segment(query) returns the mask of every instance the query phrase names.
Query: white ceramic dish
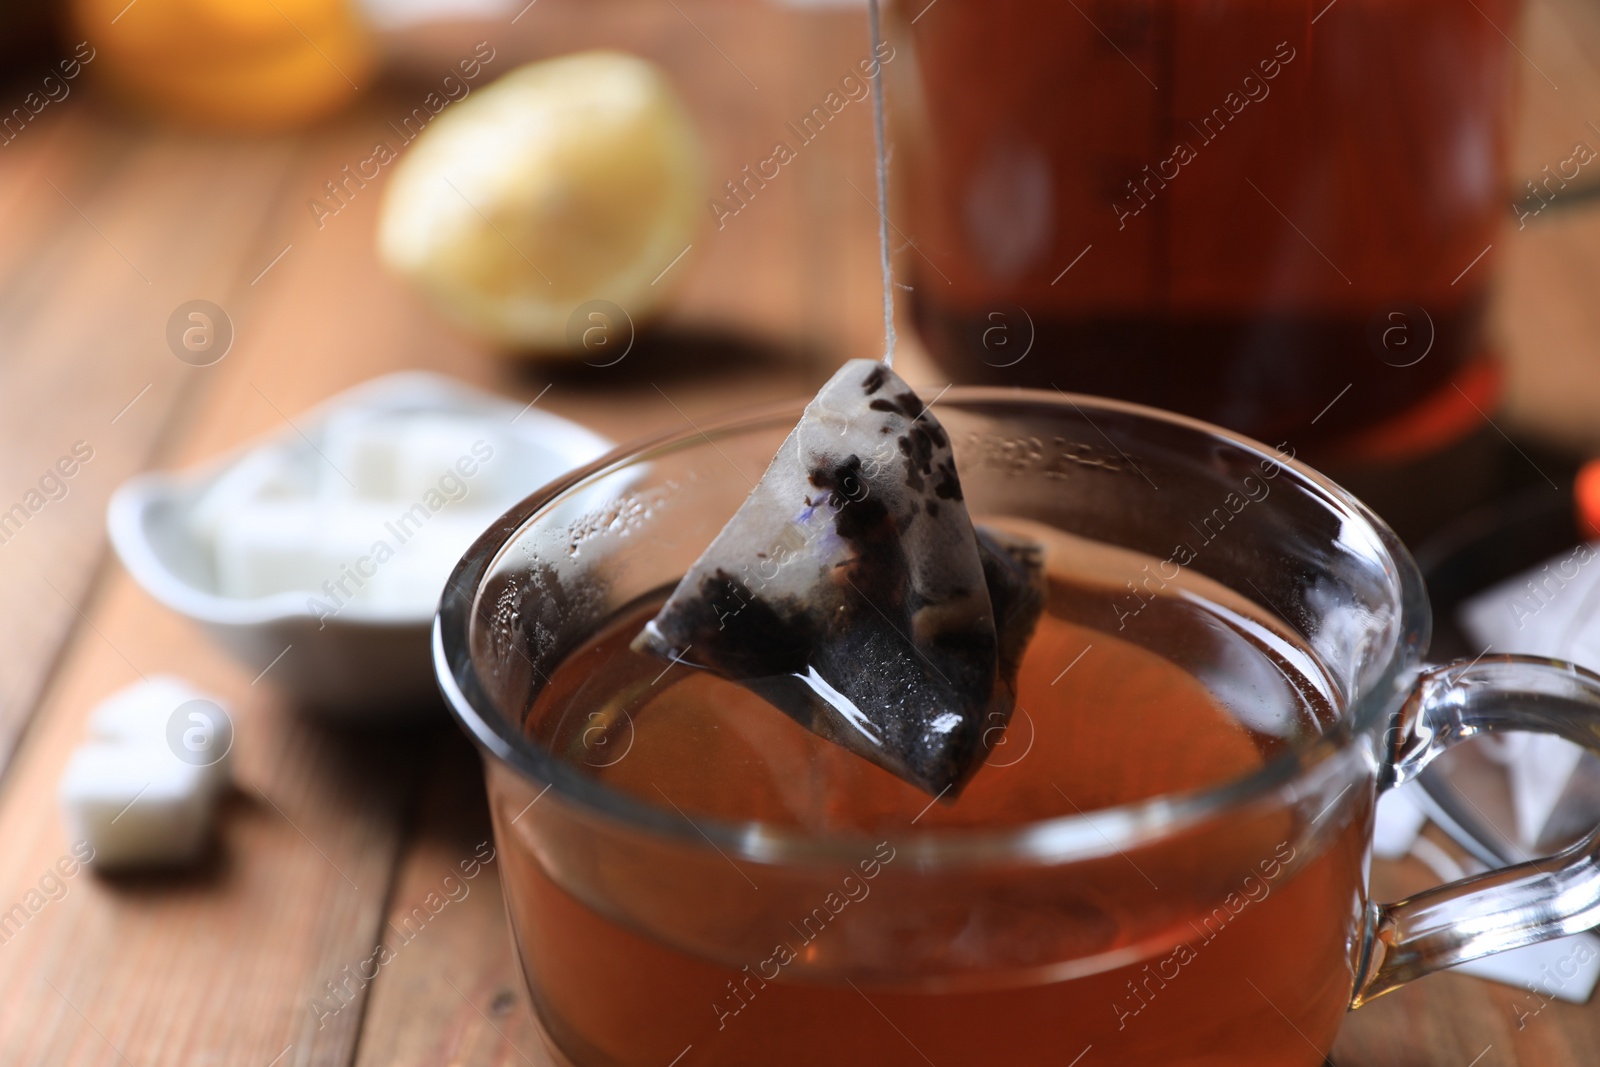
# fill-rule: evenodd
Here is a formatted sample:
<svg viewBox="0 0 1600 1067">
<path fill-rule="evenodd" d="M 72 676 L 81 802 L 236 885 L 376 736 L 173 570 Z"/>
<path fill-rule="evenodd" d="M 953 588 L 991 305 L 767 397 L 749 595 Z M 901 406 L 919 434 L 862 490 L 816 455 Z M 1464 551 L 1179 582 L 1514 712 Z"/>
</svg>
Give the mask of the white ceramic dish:
<svg viewBox="0 0 1600 1067">
<path fill-rule="evenodd" d="M 615 443 L 570 420 L 498 397 L 435 374 L 408 371 L 375 379 L 335 396 L 294 421 L 296 427 L 269 436 L 193 471 L 139 475 L 118 488 L 107 507 L 110 539 L 124 566 L 143 588 L 164 605 L 199 622 L 236 658 L 306 707 L 340 717 L 366 718 L 425 713 L 440 706 L 428 648 L 433 605 L 421 612 L 355 599 L 324 619 L 308 606 L 315 589 L 250 598 L 227 596 L 218 591 L 212 551 L 192 532 L 187 513 L 220 475 L 257 447 L 271 444 L 289 450 L 292 463 L 323 464 L 319 451 L 329 418 L 354 408 L 379 413 L 432 413 L 481 417 L 518 445 L 517 472 L 529 493 L 556 477 L 611 450 Z"/>
</svg>

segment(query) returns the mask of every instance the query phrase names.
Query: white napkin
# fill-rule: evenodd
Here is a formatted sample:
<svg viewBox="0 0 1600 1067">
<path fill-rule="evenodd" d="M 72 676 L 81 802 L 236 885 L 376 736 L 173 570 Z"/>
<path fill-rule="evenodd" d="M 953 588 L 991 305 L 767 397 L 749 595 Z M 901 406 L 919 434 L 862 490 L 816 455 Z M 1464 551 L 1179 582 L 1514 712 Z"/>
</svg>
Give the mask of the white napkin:
<svg viewBox="0 0 1600 1067">
<path fill-rule="evenodd" d="M 1588 933 L 1537 944 L 1457 965 L 1454 970 L 1528 991 L 1530 995 L 1514 1006 L 1514 1012 L 1523 1026 L 1552 998 L 1585 1004 L 1600 981 L 1600 938 Z M 1414 781 L 1384 794 L 1377 806 L 1373 851 L 1380 858 L 1395 859 L 1413 854 L 1428 865 L 1445 883 L 1485 869 L 1469 858 L 1461 866 L 1430 841 L 1418 837 L 1428 818 L 1415 796 L 1421 787 Z"/>
<path fill-rule="evenodd" d="M 1414 797 L 1420 786 L 1414 781 L 1385 793 L 1379 800 L 1376 813 L 1373 851 L 1378 857 L 1386 859 L 1400 859 L 1408 854 L 1426 822 L 1426 813 Z"/>
<path fill-rule="evenodd" d="M 1467 600 L 1459 609 L 1458 620 L 1467 636 L 1486 652 L 1515 652 L 1569 659 L 1595 668 L 1600 663 L 1600 545 L 1581 545 Z M 1580 747 L 1548 735 L 1512 734 L 1499 737 L 1486 754 L 1506 768 L 1518 843 L 1532 856 L 1551 851 L 1541 844 L 1600 822 L 1600 761 Z M 1458 971 L 1526 990 L 1529 994 L 1513 1007 L 1521 1029 L 1552 999 L 1584 1004 L 1600 982 L 1600 938 L 1588 932 L 1457 965 Z M 1427 815 L 1415 796 L 1421 786 L 1413 782 L 1385 794 L 1378 803 L 1373 847 L 1376 856 L 1392 859 L 1411 854 L 1426 862 L 1445 882 L 1483 869 L 1471 859 L 1464 871 L 1419 836 Z"/>
<path fill-rule="evenodd" d="M 1592 668 L 1600 667 L 1600 543 L 1577 546 L 1462 603 L 1457 619 L 1466 635 L 1481 648 L 1494 653 L 1522 653 L 1567 659 Z M 1536 854 L 1550 839 L 1571 834 L 1593 824 L 1600 809 L 1600 761 L 1569 742 L 1546 735 L 1514 734 L 1505 738 L 1498 757 L 1507 767 L 1519 844 Z"/>
<path fill-rule="evenodd" d="M 1527 990 L 1531 994 L 1513 1007 L 1513 1012 L 1524 1026 L 1529 1016 L 1538 1014 L 1543 1002 L 1553 998 L 1575 1003 L 1587 1003 L 1600 977 L 1600 942 L 1593 934 L 1585 933 L 1536 944 L 1457 965 L 1453 970 Z"/>
</svg>

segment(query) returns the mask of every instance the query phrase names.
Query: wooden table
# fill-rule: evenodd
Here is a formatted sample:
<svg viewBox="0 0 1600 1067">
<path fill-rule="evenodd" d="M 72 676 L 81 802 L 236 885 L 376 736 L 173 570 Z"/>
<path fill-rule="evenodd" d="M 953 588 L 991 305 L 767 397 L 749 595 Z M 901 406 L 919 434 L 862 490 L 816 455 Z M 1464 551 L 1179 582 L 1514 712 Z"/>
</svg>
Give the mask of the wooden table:
<svg viewBox="0 0 1600 1067">
<path fill-rule="evenodd" d="M 363 93 L 354 111 L 306 133 L 260 140 L 214 138 L 141 124 L 89 89 L 45 113 L 0 155 L 0 507 L 8 506 L 79 440 L 95 453 L 69 488 L 0 548 L 0 787 L 0 911 L 27 900 L 69 845 L 54 805 L 55 783 L 95 701 L 144 675 L 175 670 L 228 700 L 237 725 L 237 796 L 224 808 L 218 854 L 191 874 L 109 881 L 81 871 L 0 942 L 0 1064 L 547 1064 L 511 957 L 496 877 L 479 877 L 368 983 L 348 982 L 337 1014 L 313 1012 L 374 948 L 392 918 L 412 911 L 489 833 L 475 756 L 451 726 L 376 735 L 337 730 L 308 719 L 133 584 L 107 553 L 102 521 L 109 491 L 137 470 L 195 463 L 270 430 L 334 392 L 394 368 L 430 368 L 527 398 L 622 438 L 748 403 L 809 392 L 843 357 L 878 351 L 872 208 L 847 185 L 871 188 L 867 111 L 857 108 L 722 231 L 707 230 L 683 264 L 683 295 L 666 328 L 614 369 L 515 367 L 450 330 L 379 269 L 371 249 L 379 188 L 369 187 L 319 227 L 307 201 L 477 39 L 494 43 L 494 68 L 591 44 L 620 44 L 661 60 L 675 75 L 711 144 L 713 172 L 733 175 L 864 52 L 860 12 L 621 0 L 544 0 L 518 21 L 403 40 L 397 77 Z M 1508 422 L 1599 447 L 1600 307 L 1600 210 L 1572 209 L 1559 222 L 1505 235 L 1505 335 L 1514 385 Z M 1343 1067 L 1592 1065 L 1600 1048 L 1600 1008 L 1552 1005 L 1520 1031 L 1511 1010 L 1516 991 L 1449 974 L 1417 984 L 1354 1015 L 1333 1055 Z M 1564 158 L 1600 110 L 1600 15 L 1577 0 L 1543 0 L 1529 10 L 1522 171 Z M 175 360 L 162 339 L 172 309 L 197 296 L 220 303 L 237 328 L 232 352 L 202 369 Z M 1379 864 L 1374 885 L 1386 897 L 1430 883 L 1423 869 Z M 937 380 L 911 353 L 908 378 Z"/>
</svg>

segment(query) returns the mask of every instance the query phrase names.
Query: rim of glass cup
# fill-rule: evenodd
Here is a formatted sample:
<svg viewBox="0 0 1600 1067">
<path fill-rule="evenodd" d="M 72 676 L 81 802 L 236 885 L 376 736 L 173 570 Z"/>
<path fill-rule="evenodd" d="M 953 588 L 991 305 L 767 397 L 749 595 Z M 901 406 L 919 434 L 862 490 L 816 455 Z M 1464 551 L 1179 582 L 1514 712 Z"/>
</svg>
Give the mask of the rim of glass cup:
<svg viewBox="0 0 1600 1067">
<path fill-rule="evenodd" d="M 1017 388 L 972 386 L 950 388 L 939 401 L 947 408 L 1022 407 L 1056 409 L 1085 417 L 1084 412 L 1114 412 L 1185 427 L 1291 469 L 1340 516 L 1366 525 L 1383 549 L 1399 590 L 1400 621 L 1381 673 L 1341 711 L 1334 725 L 1315 739 L 1282 752 L 1248 774 L 1211 785 L 1087 812 L 995 827 L 896 828 L 896 847 L 912 856 L 919 868 L 1002 862 L 1065 863 L 1108 857 L 1175 835 L 1219 815 L 1285 804 L 1306 787 L 1349 774 L 1351 765 L 1368 759 L 1358 742 L 1387 719 L 1407 693 L 1431 638 L 1431 614 L 1421 573 L 1397 535 L 1363 503 L 1318 471 L 1249 437 L 1194 418 L 1135 403 L 1082 394 Z M 469 627 L 481 580 L 543 510 L 589 483 L 668 454 L 762 429 L 787 430 L 797 423 L 805 401 L 790 401 L 747 409 L 701 427 L 670 431 L 627 443 L 531 493 L 488 528 L 459 561 L 446 584 L 434 622 L 432 644 L 436 677 L 452 714 L 480 747 L 527 779 L 591 813 L 650 834 L 704 844 L 753 863 L 854 862 L 883 832 L 820 833 L 755 821 L 733 822 L 703 814 L 692 822 L 607 785 L 531 743 L 496 710 L 478 681 L 470 653 Z"/>
</svg>

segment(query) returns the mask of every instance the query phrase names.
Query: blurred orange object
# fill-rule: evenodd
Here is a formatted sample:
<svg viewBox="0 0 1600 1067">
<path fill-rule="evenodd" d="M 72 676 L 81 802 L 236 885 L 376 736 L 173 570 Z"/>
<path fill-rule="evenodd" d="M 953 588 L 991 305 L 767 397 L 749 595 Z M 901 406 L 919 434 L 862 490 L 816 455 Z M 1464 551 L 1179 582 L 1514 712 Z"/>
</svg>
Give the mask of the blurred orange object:
<svg viewBox="0 0 1600 1067">
<path fill-rule="evenodd" d="M 1577 476 L 1574 491 L 1577 515 L 1583 535 L 1590 538 L 1600 538 L 1600 459 L 1588 461 L 1580 470 Z"/>
<path fill-rule="evenodd" d="M 132 0 L 70 0 L 76 29 L 99 51 L 93 72 L 119 88 L 146 110 L 181 121 L 232 129 L 264 131 L 289 127 L 314 120 L 349 102 L 374 69 L 374 50 L 370 33 L 351 0 Z"/>
</svg>

